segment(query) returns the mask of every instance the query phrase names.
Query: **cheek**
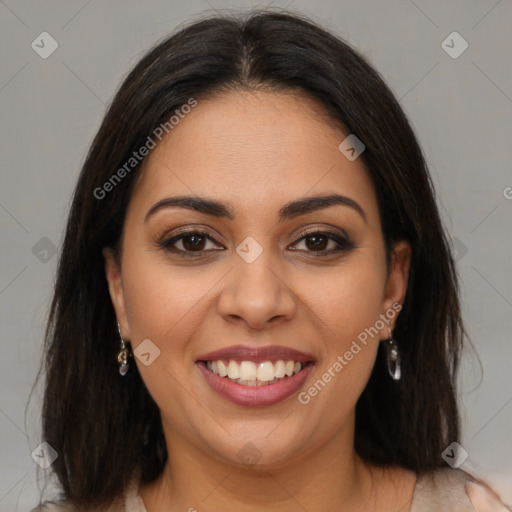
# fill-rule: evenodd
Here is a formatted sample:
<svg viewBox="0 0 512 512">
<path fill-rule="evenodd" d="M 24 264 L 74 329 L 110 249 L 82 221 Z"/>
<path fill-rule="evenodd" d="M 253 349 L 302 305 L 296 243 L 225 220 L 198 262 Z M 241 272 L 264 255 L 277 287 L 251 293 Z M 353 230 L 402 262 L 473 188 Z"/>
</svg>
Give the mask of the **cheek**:
<svg viewBox="0 0 512 512">
<path fill-rule="evenodd" d="M 149 346 L 151 355 L 150 364 L 146 365 L 142 357 L 135 357 L 134 361 L 150 393 L 160 407 L 171 407 L 183 408 L 182 385 L 190 377 L 191 365 L 191 356 L 189 352 L 189 342 L 200 325 L 200 317 L 205 314 L 205 297 L 219 278 L 208 274 L 181 268 L 154 261 L 150 262 L 144 256 L 134 251 L 130 256 L 127 250 L 126 259 L 123 263 L 123 285 L 127 318 L 130 328 L 132 350 L 136 353 L 142 353 L 142 347 Z M 157 348 L 146 344 L 149 339 Z M 153 350 L 157 355 L 153 358 Z"/>
<path fill-rule="evenodd" d="M 385 268 L 375 264 L 371 258 L 366 259 L 354 257 L 353 261 L 344 265 L 333 271 L 307 280 L 307 286 L 303 290 L 303 296 L 307 298 L 308 306 L 322 322 L 327 327 L 331 330 L 332 337 L 338 339 L 337 343 L 342 345 L 357 336 L 361 331 L 375 324 L 381 312 L 383 293 L 385 282 Z"/>
<path fill-rule="evenodd" d="M 317 286 L 305 289 L 308 299 L 308 307 L 319 320 L 318 329 L 323 340 L 324 355 L 313 381 L 313 386 L 307 390 L 301 403 L 309 403 L 314 407 L 333 407 L 333 415 L 331 419 L 334 426 L 354 407 L 370 376 L 374 363 L 380 339 L 380 330 L 375 327 L 380 318 L 385 277 L 385 267 L 377 264 L 373 258 L 359 257 L 349 264 L 338 269 L 335 273 L 316 280 Z"/>
<path fill-rule="evenodd" d="M 132 345 L 134 349 L 143 339 L 150 339 L 158 346 L 163 356 L 172 355 L 173 360 L 186 359 L 187 340 L 193 336 L 205 314 L 204 308 L 208 300 L 208 295 L 225 272 L 218 268 L 181 267 L 167 264 L 163 258 L 155 258 L 154 252 L 146 253 L 126 250 L 126 257 L 123 261 L 123 284 L 126 312 L 132 337 Z"/>
</svg>

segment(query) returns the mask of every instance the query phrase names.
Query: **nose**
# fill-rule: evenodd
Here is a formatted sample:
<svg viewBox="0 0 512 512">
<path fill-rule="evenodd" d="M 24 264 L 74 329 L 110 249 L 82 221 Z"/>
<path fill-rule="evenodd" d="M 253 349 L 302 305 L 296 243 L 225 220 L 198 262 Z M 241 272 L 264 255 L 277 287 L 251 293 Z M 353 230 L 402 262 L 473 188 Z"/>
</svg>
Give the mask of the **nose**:
<svg viewBox="0 0 512 512">
<path fill-rule="evenodd" d="M 290 320 L 295 315 L 297 301 L 292 291 L 283 278 L 282 273 L 272 268 L 270 259 L 265 256 L 269 252 L 265 251 L 256 261 L 249 263 L 240 258 L 235 263 L 235 268 L 229 274 L 219 298 L 218 310 L 225 320 L 232 323 L 245 323 L 249 328 L 261 330 L 283 321 Z"/>
</svg>

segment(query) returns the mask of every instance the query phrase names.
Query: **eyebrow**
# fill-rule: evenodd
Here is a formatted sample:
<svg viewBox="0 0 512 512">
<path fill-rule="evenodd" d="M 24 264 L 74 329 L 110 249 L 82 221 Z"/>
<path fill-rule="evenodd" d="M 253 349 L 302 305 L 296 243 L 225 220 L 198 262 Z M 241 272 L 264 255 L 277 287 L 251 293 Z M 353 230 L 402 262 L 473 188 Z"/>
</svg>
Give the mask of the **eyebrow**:
<svg viewBox="0 0 512 512">
<path fill-rule="evenodd" d="M 341 205 L 349 207 L 358 213 L 367 223 L 367 217 L 362 207 L 354 200 L 346 196 L 338 194 L 307 197 L 287 203 L 279 211 L 279 222 L 287 220 L 335 205 Z M 152 206 L 146 214 L 144 222 L 147 222 L 150 217 L 163 208 L 174 207 L 180 207 L 196 211 L 205 214 L 221 218 L 234 219 L 233 209 L 228 205 L 215 200 L 196 196 L 176 196 L 162 199 Z"/>
</svg>

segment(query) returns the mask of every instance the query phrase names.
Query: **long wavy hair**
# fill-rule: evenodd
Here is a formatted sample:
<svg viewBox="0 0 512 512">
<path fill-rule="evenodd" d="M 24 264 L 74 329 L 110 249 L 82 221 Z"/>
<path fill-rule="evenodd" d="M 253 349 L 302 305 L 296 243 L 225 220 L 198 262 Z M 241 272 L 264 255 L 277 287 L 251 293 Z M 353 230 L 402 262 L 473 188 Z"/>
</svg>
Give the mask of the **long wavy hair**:
<svg viewBox="0 0 512 512">
<path fill-rule="evenodd" d="M 221 92 L 264 89 L 282 92 L 301 91 L 324 106 L 330 119 L 363 141 L 366 148 L 361 156 L 375 186 L 388 262 L 396 240 L 408 240 L 413 250 L 406 298 L 394 331 L 402 359 L 402 378 L 397 384 L 388 377 L 382 349 L 356 408 L 355 449 L 366 461 L 381 465 L 396 465 L 422 473 L 443 465 L 441 453 L 448 444 L 459 439 L 459 418 L 456 396 L 456 377 L 462 343 L 466 335 L 461 316 L 456 269 L 436 204 L 434 189 L 422 151 L 403 111 L 378 72 L 351 46 L 301 15 L 288 12 L 255 11 L 242 16 L 209 17 L 188 24 L 147 52 L 121 84 L 91 145 L 75 189 L 62 248 L 44 342 L 45 355 L 38 378 L 44 371 L 43 437 L 59 454 L 52 466 L 65 498 L 77 507 L 101 507 L 122 494 L 130 478 L 137 474 L 144 484 L 155 480 L 162 472 L 168 456 L 158 408 L 149 393 L 135 365 L 126 376 L 120 377 L 116 358 L 119 345 L 116 320 L 105 277 L 102 248 L 119 246 L 127 206 L 142 163 L 137 164 L 101 199 L 97 191 L 145 144 L 149 135 L 192 97 L 198 101 Z"/>
</svg>

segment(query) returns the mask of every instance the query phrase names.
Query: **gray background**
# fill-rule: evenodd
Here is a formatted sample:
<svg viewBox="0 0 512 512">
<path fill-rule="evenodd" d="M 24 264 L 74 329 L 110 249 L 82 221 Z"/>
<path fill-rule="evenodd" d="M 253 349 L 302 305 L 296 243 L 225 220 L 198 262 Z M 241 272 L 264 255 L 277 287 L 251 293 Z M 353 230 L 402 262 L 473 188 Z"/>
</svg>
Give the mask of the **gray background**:
<svg viewBox="0 0 512 512">
<path fill-rule="evenodd" d="M 470 456 L 461 466 L 487 478 L 508 502 L 512 504 L 512 353 L 510 333 L 512 329 L 511 229 L 512 199 L 511 148 L 512 93 L 511 40 L 512 2 L 508 0 L 464 1 L 331 1 L 275 0 L 271 8 L 288 7 L 304 13 L 346 39 L 368 57 L 394 91 L 413 124 L 426 155 L 437 189 L 439 207 L 456 251 L 462 281 L 464 316 L 484 370 L 482 377 L 475 354 L 468 351 L 461 380 L 461 401 L 464 425 L 462 445 Z M 41 442 L 38 415 L 42 387 L 36 388 L 25 420 L 26 402 L 38 368 L 43 332 L 57 260 L 51 249 L 60 245 L 70 199 L 86 151 L 100 123 L 107 104 L 121 80 L 149 46 L 186 20 L 228 9 L 242 10 L 266 5 L 216 0 L 164 1 L 39 1 L 0 1 L 0 97 L 1 122 L 0 229 L 1 233 L 0 304 L 1 345 L 0 372 L 0 511 L 29 510 L 38 501 L 37 466 L 30 454 Z M 30 45 L 45 30 L 58 42 L 58 49 L 45 60 Z M 440 44 L 456 30 L 470 46 L 457 58 L 452 58 Z M 460 41 L 447 39 L 452 52 L 461 49 Z"/>
</svg>

